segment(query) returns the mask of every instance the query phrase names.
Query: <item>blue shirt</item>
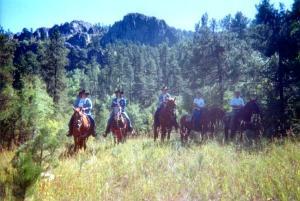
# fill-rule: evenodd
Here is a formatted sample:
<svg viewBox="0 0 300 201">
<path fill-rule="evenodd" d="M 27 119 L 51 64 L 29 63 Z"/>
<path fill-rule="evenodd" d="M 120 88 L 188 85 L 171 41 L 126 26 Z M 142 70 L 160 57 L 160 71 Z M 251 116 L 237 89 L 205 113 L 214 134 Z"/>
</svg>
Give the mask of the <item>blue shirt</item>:
<svg viewBox="0 0 300 201">
<path fill-rule="evenodd" d="M 112 101 L 111 108 L 113 108 L 121 105 L 120 104 L 119 102 L 121 100 L 118 98 L 114 98 Z"/>
<path fill-rule="evenodd" d="M 84 101 L 83 108 L 85 108 L 84 113 L 87 115 L 93 115 L 91 113 L 92 107 L 92 103 L 91 99 L 87 98 L 85 98 Z"/>
<path fill-rule="evenodd" d="M 122 109 L 122 112 L 126 112 L 125 111 L 127 105 L 127 101 L 125 97 L 122 97 L 119 101 L 119 103 Z"/>
<path fill-rule="evenodd" d="M 239 108 L 243 106 L 244 106 L 244 100 L 240 97 L 235 97 L 231 99 L 229 103 L 232 108 L 235 109 Z"/>
<path fill-rule="evenodd" d="M 159 97 L 159 101 L 158 106 L 162 105 L 164 103 L 171 97 L 169 93 L 164 94 L 163 92 Z"/>
<path fill-rule="evenodd" d="M 85 103 L 84 99 L 83 99 L 79 97 L 77 97 L 73 104 L 73 105 L 75 108 L 82 107 L 83 107 L 84 101 Z"/>
<path fill-rule="evenodd" d="M 74 103 L 73 106 L 76 108 L 80 107 L 85 108 L 84 113 L 87 115 L 91 115 L 92 106 L 92 102 L 91 99 L 87 98 L 83 99 L 78 97 L 77 98 Z"/>
</svg>

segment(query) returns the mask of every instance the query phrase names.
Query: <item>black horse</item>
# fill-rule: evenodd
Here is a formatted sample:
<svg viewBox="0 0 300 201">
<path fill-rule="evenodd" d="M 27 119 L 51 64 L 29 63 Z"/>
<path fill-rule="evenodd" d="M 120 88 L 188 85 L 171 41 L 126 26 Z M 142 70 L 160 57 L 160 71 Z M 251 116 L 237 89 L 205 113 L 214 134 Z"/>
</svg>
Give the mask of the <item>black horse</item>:
<svg viewBox="0 0 300 201">
<path fill-rule="evenodd" d="M 259 137 L 261 126 L 260 122 L 261 118 L 261 112 L 259 107 L 255 99 L 249 101 L 246 105 L 239 110 L 234 117 L 230 114 L 225 115 L 224 120 L 224 127 L 225 141 L 231 140 L 235 137 L 235 133 L 239 130 L 241 139 L 242 139 L 242 133 L 247 130 L 248 132 L 246 133 L 248 138 L 256 139 Z M 230 134 L 229 132 L 230 129 Z"/>
</svg>

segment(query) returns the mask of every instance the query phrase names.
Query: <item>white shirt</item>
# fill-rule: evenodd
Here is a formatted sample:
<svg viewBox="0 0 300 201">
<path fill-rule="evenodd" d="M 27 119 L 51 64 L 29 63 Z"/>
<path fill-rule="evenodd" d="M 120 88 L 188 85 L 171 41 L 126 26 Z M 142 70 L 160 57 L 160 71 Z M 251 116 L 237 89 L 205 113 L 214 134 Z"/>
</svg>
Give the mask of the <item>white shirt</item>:
<svg viewBox="0 0 300 201">
<path fill-rule="evenodd" d="M 244 106 L 244 102 L 242 98 L 240 97 L 236 98 L 238 97 L 235 97 L 231 99 L 229 104 L 231 105 L 229 106 Z"/>
<path fill-rule="evenodd" d="M 201 108 L 203 108 L 205 105 L 204 99 L 202 98 L 195 98 L 193 102 L 196 106 L 196 107 Z"/>
</svg>

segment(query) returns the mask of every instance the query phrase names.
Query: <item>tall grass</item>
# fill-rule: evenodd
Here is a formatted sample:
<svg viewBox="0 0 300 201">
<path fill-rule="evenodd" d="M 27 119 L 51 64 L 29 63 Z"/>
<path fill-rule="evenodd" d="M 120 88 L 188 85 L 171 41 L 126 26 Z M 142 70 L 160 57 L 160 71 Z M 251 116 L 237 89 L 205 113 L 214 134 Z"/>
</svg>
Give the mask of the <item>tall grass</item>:
<svg viewBox="0 0 300 201">
<path fill-rule="evenodd" d="M 11 160 L 13 159 L 15 152 L 13 151 L 2 151 L 4 152 L 0 152 L 0 200 L 8 200 L 12 200 L 14 199 L 13 192 L 13 177 L 15 173 L 15 171 L 11 164 Z"/>
<path fill-rule="evenodd" d="M 237 150 L 234 145 L 223 146 L 213 141 L 200 145 L 194 144 L 184 147 L 176 140 L 163 144 L 155 143 L 150 139 L 130 139 L 124 144 L 114 146 L 110 140 L 89 140 L 87 151 L 79 153 L 75 156 L 61 159 L 58 166 L 51 171 L 55 176 L 53 180 L 41 179 L 34 187 L 34 191 L 28 200 L 60 200 L 64 201 L 75 200 L 182 200 L 300 200 L 300 143 L 287 141 L 281 144 L 271 144 L 258 151 Z"/>
</svg>

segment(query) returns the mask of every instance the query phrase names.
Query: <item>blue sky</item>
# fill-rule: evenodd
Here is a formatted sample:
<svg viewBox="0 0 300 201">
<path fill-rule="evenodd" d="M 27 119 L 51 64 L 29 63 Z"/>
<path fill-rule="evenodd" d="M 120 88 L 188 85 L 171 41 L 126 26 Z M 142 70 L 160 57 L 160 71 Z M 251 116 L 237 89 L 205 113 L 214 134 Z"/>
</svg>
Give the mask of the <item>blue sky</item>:
<svg viewBox="0 0 300 201">
<path fill-rule="evenodd" d="M 112 24 L 116 21 L 121 20 L 123 16 L 129 13 L 137 12 L 163 19 L 170 25 L 179 28 L 189 30 L 194 30 L 194 26 L 200 19 L 202 14 L 207 12 L 210 18 L 222 19 L 225 15 L 230 14 L 234 15 L 238 11 L 242 11 L 248 18 L 254 18 L 256 11 L 255 6 L 261 0 L 0 0 L 0 24 L 5 30 L 9 30 L 13 32 L 19 32 L 25 27 L 35 29 L 39 27 L 51 27 L 55 24 L 60 24 L 65 22 L 69 22 L 73 20 L 83 20 L 92 23 L 100 23 L 106 25 Z M 278 8 L 279 2 L 283 2 L 287 8 L 291 7 L 293 0 L 270 0 Z"/>
</svg>

